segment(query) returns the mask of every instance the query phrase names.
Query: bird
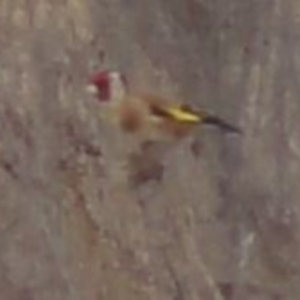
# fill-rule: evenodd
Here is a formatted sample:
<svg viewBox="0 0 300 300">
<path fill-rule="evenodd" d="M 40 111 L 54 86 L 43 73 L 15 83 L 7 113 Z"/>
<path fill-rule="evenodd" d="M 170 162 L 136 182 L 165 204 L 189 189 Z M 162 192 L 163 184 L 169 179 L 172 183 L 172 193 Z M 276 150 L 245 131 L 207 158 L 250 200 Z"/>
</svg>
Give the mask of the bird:
<svg viewBox="0 0 300 300">
<path fill-rule="evenodd" d="M 216 127 L 223 132 L 229 133 L 240 134 L 242 130 L 236 126 L 231 124 L 214 114 L 205 109 L 197 109 L 181 101 L 163 96 L 156 93 L 145 91 L 136 91 L 131 89 L 125 74 L 119 71 L 106 69 L 94 72 L 88 80 L 87 89 L 89 92 L 96 96 L 101 105 L 101 116 L 106 120 L 120 128 L 122 132 L 144 138 L 150 140 L 164 139 L 168 138 L 177 140 L 189 135 L 193 128 L 199 125 L 208 125 Z"/>
</svg>

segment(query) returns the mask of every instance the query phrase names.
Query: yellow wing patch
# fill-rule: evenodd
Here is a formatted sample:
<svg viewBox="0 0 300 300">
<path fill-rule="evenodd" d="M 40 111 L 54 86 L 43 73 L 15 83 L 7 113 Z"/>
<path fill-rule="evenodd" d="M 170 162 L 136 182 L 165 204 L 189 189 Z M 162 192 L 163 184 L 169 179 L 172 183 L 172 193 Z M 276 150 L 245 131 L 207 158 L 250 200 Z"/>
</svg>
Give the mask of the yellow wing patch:
<svg viewBox="0 0 300 300">
<path fill-rule="evenodd" d="M 182 107 L 178 106 L 180 107 L 170 107 L 166 109 L 167 114 L 176 121 L 181 122 L 192 123 L 196 123 L 200 122 L 202 118 L 196 113 L 189 111 L 188 111 Z"/>
</svg>

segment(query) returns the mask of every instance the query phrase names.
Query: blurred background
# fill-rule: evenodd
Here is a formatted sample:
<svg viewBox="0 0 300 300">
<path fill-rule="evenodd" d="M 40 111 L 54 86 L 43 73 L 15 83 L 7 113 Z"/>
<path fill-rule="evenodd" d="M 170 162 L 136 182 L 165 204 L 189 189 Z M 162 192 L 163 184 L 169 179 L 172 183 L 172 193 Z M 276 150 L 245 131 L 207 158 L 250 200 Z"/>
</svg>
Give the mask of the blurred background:
<svg viewBox="0 0 300 300">
<path fill-rule="evenodd" d="M 185 0 L 147 0 L 143 1 L 123 0 L 39 0 L 0 0 L 0 298 L 15 300 L 80 300 L 157 299 L 183 300 L 187 299 L 218 300 L 298 300 L 300 292 L 300 164 L 299 103 L 300 57 L 300 6 L 297 0 Z M 241 137 L 223 135 L 212 129 L 196 129 L 191 140 L 185 140 L 170 149 L 159 164 L 136 157 L 130 175 L 131 183 L 119 189 L 107 174 L 109 163 L 105 157 L 111 146 L 109 133 L 99 118 L 97 102 L 84 91 L 90 72 L 104 66 L 126 72 L 131 85 L 167 96 L 175 96 L 196 107 L 206 107 L 244 130 Z"/>
</svg>

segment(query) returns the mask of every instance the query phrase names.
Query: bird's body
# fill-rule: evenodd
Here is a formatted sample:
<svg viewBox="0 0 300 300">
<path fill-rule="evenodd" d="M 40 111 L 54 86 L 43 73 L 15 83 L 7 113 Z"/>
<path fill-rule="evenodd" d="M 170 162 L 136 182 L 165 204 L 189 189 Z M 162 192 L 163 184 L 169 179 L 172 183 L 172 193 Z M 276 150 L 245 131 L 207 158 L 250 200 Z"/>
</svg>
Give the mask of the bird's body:
<svg viewBox="0 0 300 300">
<path fill-rule="evenodd" d="M 118 107 L 117 114 L 120 126 L 125 132 L 144 135 L 147 135 L 153 138 L 179 138 L 187 135 L 191 128 L 192 127 L 199 122 L 199 117 L 191 112 L 184 112 L 181 107 L 170 100 L 153 94 L 137 93 L 127 95 Z"/>
<path fill-rule="evenodd" d="M 96 73 L 92 77 L 90 82 L 92 89 L 101 103 L 101 114 L 102 118 L 122 129 L 126 133 L 132 134 L 143 137 L 145 139 L 178 139 L 186 136 L 190 133 L 192 128 L 200 124 L 209 124 L 214 125 L 227 132 L 239 132 L 239 129 L 231 125 L 219 118 L 203 110 L 195 110 L 186 105 L 182 104 L 183 102 L 156 95 L 156 94 L 144 92 L 137 92 L 130 90 L 125 78 L 121 73 L 117 72 L 104 71 Z"/>
</svg>

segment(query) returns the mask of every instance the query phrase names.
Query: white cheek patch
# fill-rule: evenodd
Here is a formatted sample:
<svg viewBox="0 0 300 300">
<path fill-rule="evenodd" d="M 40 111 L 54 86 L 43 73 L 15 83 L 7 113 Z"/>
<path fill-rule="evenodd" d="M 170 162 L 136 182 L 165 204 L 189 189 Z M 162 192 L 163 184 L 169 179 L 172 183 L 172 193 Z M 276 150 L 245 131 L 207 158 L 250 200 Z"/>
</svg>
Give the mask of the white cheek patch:
<svg viewBox="0 0 300 300">
<path fill-rule="evenodd" d="M 110 94 L 112 99 L 115 100 L 120 100 L 124 97 L 125 93 L 125 88 L 122 76 L 119 72 L 111 72 L 110 75 L 110 84 L 111 82 L 110 90 Z"/>
</svg>

